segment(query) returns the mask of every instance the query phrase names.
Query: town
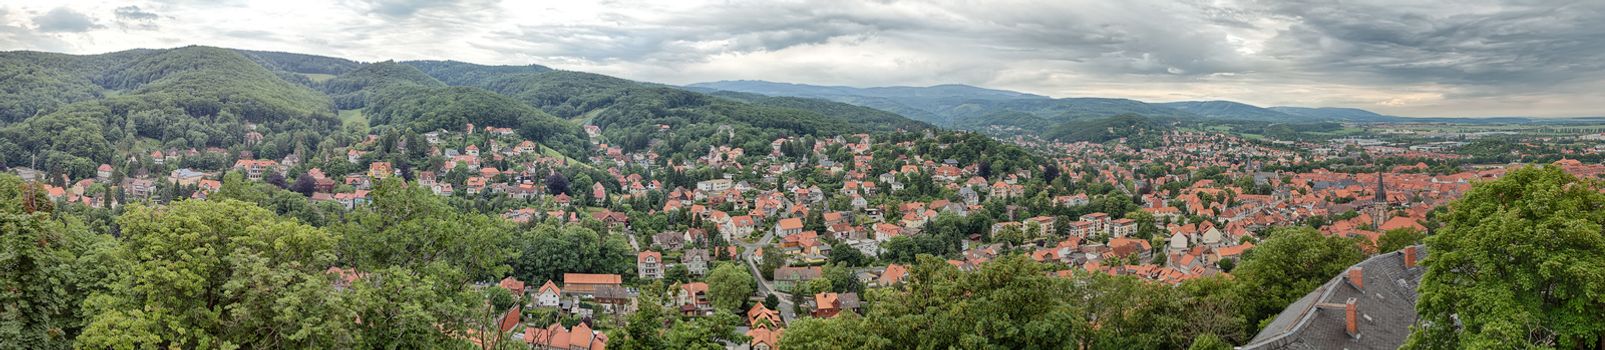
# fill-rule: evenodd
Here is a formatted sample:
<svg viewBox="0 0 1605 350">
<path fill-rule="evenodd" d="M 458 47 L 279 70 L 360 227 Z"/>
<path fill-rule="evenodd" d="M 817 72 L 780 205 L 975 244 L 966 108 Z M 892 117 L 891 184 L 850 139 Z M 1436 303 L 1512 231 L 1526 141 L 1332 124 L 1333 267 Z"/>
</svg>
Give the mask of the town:
<svg viewBox="0 0 1605 350">
<path fill-rule="evenodd" d="M 625 273 L 562 271 L 560 275 L 508 276 L 483 288 L 503 288 L 517 296 L 491 329 L 544 349 L 603 349 L 609 333 L 646 302 L 686 317 L 712 317 L 718 309 L 744 309 L 739 330 L 750 340 L 733 348 L 776 349 L 790 322 L 863 311 L 865 290 L 900 288 L 918 254 L 941 257 L 959 271 L 972 271 L 1003 255 L 1021 254 L 1063 276 L 1085 273 L 1130 276 L 1153 284 L 1176 285 L 1192 279 L 1227 275 L 1274 228 L 1308 226 L 1327 236 L 1358 238 L 1369 254 L 1391 252 L 1384 235 L 1421 236 L 1438 224 L 1433 215 L 1477 183 L 1499 178 L 1508 167 L 1500 164 L 1443 166 L 1464 158 L 1450 150 L 1350 139 L 1315 142 L 1253 140 L 1218 132 L 1176 130 L 1163 135 L 1160 147 L 1134 148 L 1123 143 L 1053 142 L 1018 135 L 1005 142 L 1042 153 L 1043 164 L 1003 169 L 989 163 L 941 157 L 952 152 L 922 152 L 956 145 L 927 132 L 774 139 L 767 150 L 719 146 L 681 164 L 650 151 L 628 152 L 607 143 L 596 126 L 585 127 L 598 152 L 581 161 L 555 154 L 503 127 L 472 125 L 401 137 L 368 134 L 345 149 L 275 159 L 253 159 L 250 151 L 160 149 L 130 155 L 125 163 L 99 165 L 93 178 L 74 179 L 27 168 L 13 169 L 23 178 L 41 182 L 53 202 L 97 208 L 209 198 L 230 181 L 267 184 L 304 195 L 308 206 L 339 213 L 368 205 L 373 189 L 386 179 L 399 179 L 439 197 L 470 202 L 516 225 L 585 225 L 606 236 L 626 238 L 635 265 Z M 1316 164 L 1358 160 L 1407 159 L 1415 164 L 1375 167 L 1376 171 L 1289 170 Z M 1598 178 L 1605 166 L 1564 159 L 1554 164 L 1579 177 Z M 411 147 L 426 157 L 417 168 L 395 165 L 379 155 L 408 154 Z M 715 279 L 715 265 L 728 265 L 746 284 Z M 364 272 L 332 266 L 328 272 L 348 284 Z M 718 300 L 709 293 L 738 287 L 738 301 Z M 963 145 L 992 142 L 964 135 Z M 655 288 L 655 297 L 642 297 L 642 288 Z"/>
</svg>

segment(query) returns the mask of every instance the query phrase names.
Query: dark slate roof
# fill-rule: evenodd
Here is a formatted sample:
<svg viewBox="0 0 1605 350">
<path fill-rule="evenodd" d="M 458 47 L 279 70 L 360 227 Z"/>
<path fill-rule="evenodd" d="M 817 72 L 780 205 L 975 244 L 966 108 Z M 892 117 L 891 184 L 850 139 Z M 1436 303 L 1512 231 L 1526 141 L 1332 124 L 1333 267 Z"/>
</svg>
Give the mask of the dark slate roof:
<svg viewBox="0 0 1605 350">
<path fill-rule="evenodd" d="M 1404 268 L 1404 253 L 1400 251 L 1374 256 L 1354 266 L 1362 268 L 1364 290 L 1358 289 L 1346 281 L 1347 270 L 1287 307 L 1262 331 L 1240 349 L 1288 349 L 1292 350 L 1313 349 L 1396 349 L 1403 344 L 1417 318 L 1415 312 L 1416 290 L 1425 271 L 1418 263 L 1426 257 L 1426 247 L 1417 245 L 1417 266 L 1409 269 Z M 1350 337 L 1346 331 L 1346 317 L 1343 305 L 1351 298 L 1355 299 L 1358 311 L 1359 337 Z"/>
</svg>

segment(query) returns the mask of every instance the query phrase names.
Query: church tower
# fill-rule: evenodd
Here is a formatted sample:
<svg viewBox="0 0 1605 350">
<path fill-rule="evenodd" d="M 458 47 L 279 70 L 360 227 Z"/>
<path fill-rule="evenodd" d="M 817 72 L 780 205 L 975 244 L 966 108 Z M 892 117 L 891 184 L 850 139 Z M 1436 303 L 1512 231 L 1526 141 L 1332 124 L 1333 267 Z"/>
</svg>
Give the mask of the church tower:
<svg viewBox="0 0 1605 350">
<path fill-rule="evenodd" d="M 1388 220 L 1389 212 L 1389 204 L 1384 183 L 1384 173 L 1379 170 L 1377 174 L 1377 181 L 1374 198 L 1369 206 L 1368 210 L 1373 220 L 1373 228 L 1380 232 L 1382 224 Z"/>
</svg>

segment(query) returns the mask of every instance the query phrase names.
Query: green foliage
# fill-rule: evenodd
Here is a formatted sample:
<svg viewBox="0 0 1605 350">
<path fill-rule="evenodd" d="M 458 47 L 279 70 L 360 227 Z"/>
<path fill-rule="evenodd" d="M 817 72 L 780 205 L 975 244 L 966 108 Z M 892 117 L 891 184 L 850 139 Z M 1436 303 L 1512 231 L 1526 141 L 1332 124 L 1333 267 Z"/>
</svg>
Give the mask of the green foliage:
<svg viewBox="0 0 1605 350">
<path fill-rule="evenodd" d="M 956 120 L 952 126 L 957 129 L 977 130 L 992 126 L 1008 126 L 1017 127 L 1027 130 L 1047 130 L 1056 123 L 1042 117 L 1028 113 L 1008 110 L 999 111 L 977 118 L 965 118 Z"/>
<path fill-rule="evenodd" d="M 477 127 L 491 126 L 517 129 L 521 135 L 543 143 L 571 157 L 584 158 L 586 148 L 583 132 L 578 126 L 521 103 L 511 98 L 473 87 L 427 87 L 415 85 L 401 85 L 368 91 L 367 107 L 363 113 L 368 116 L 371 125 L 378 126 L 386 125 L 421 132 L 443 129 L 460 130 L 470 122 Z"/>
<path fill-rule="evenodd" d="M 1413 228 L 1398 228 L 1400 229 L 1389 230 L 1383 233 L 1378 239 L 1377 243 L 1378 247 L 1377 252 L 1382 253 L 1397 251 L 1406 247 L 1418 244 L 1426 237 L 1425 233 Z"/>
<path fill-rule="evenodd" d="M 1188 350 L 1228 350 L 1233 349 L 1231 345 L 1217 336 L 1211 334 L 1202 336 L 1196 339 L 1189 345 Z"/>
<path fill-rule="evenodd" d="M 324 85 L 324 90 L 332 96 L 338 109 L 356 109 L 368 105 L 369 96 L 383 89 L 409 86 L 424 87 L 444 87 L 445 85 L 411 66 L 387 61 L 363 65 L 356 69 L 327 81 Z"/>
<path fill-rule="evenodd" d="M 308 74 L 317 74 L 338 75 L 343 74 L 358 68 L 359 63 L 344 59 L 329 57 L 294 53 L 263 51 L 235 50 L 240 52 L 257 63 L 271 70 Z"/>
<path fill-rule="evenodd" d="M 1444 226 L 1426 240 L 1429 256 L 1421 262 L 1427 270 L 1420 285 L 1417 309 L 1420 319 L 1404 347 L 1414 349 L 1491 348 L 1593 348 L 1605 343 L 1605 319 L 1600 316 L 1605 304 L 1605 240 L 1605 197 L 1596 181 L 1577 179 L 1556 166 L 1530 167 L 1509 171 L 1499 180 L 1477 184 L 1441 216 Z"/>
<path fill-rule="evenodd" d="M 0 54 L 0 87 L 0 124 L 12 123 L 40 114 L 46 114 L 53 110 L 69 103 L 99 98 L 103 90 L 86 76 L 50 66 L 41 60 L 69 59 L 73 56 L 30 52 L 5 52 Z"/>
<path fill-rule="evenodd" d="M 713 95 L 762 106 L 781 107 L 813 112 L 823 116 L 838 118 L 859 123 L 871 131 L 884 132 L 900 130 L 915 131 L 934 128 L 923 122 L 918 122 L 897 114 L 876 109 L 818 99 L 791 97 L 777 97 L 731 92 L 718 92 Z"/>
<path fill-rule="evenodd" d="M 348 213 L 345 221 L 332 226 L 332 230 L 344 236 L 340 246 L 342 259 L 363 270 L 375 270 L 391 266 L 408 269 L 441 268 L 440 264 L 459 273 L 452 282 L 464 283 L 474 280 L 494 279 L 505 274 L 509 268 L 502 264 L 518 254 L 511 244 L 513 228 L 506 221 L 482 214 L 460 211 L 447 205 L 427 189 L 409 185 L 394 178 L 383 180 L 370 194 L 372 202 Z"/>
<path fill-rule="evenodd" d="M 779 348 L 801 350 L 858 349 L 872 350 L 894 348 L 890 340 L 862 331 L 867 328 L 862 317 L 850 312 L 845 312 L 837 317 L 829 319 L 804 318 L 790 324 L 786 329 L 784 335 L 780 340 Z"/>
<path fill-rule="evenodd" d="M 188 47 L 165 50 L 138 50 L 87 56 L 23 53 L 0 54 L 0 72 L 27 72 L 27 78 L 6 80 L 0 84 L 0 92 L 26 88 L 27 94 L 52 93 L 58 96 L 23 99 L 10 120 L 17 121 L 0 130 L 0 151 L 13 146 L 39 156 L 48 170 L 82 177 L 98 163 L 109 163 L 140 139 L 155 139 L 163 145 L 182 148 L 225 147 L 244 143 L 248 123 L 257 125 L 255 130 L 266 136 L 258 156 L 279 157 L 298 147 L 309 147 L 337 125 L 329 98 L 306 87 L 290 83 L 235 51 L 205 47 Z M 20 152 L 7 152 L 6 163 L 19 166 L 31 160 Z"/>
<path fill-rule="evenodd" d="M 611 234 L 604 236 L 590 229 L 577 225 L 558 225 L 554 223 L 542 223 L 520 233 L 516 239 L 520 253 L 511 263 L 515 275 L 523 280 L 537 283 L 547 280 L 562 282 L 562 273 L 596 273 L 632 275 L 636 272 L 635 266 L 636 258 L 625 237 Z"/>
<path fill-rule="evenodd" d="M 660 349 L 664 348 L 664 338 L 661 327 L 669 316 L 668 311 L 663 305 L 663 285 L 659 283 L 652 283 L 642 288 L 638 300 L 638 309 L 629 316 L 622 337 L 617 337 L 617 342 L 608 345 L 617 349 L 634 350 L 641 350 Z"/>
<path fill-rule="evenodd" d="M 78 342 L 79 347 L 124 349 L 174 347 L 222 348 L 275 346 L 292 347 L 336 347 L 353 324 L 354 315 L 335 306 L 341 302 L 322 270 L 335 260 L 333 248 L 339 238 L 323 230 L 275 217 L 272 213 L 243 202 L 230 201 L 181 201 L 161 210 L 134 205 L 118 221 L 126 238 L 119 255 L 130 260 L 126 268 L 103 291 L 94 293 L 84 304 L 91 317 Z"/>
<path fill-rule="evenodd" d="M 749 297 L 755 293 L 756 288 L 754 280 L 746 267 L 741 263 L 721 262 L 709 272 L 707 279 L 709 300 L 712 305 L 719 310 L 732 311 L 740 311 Z"/>
<path fill-rule="evenodd" d="M 842 264 L 846 266 L 865 266 L 872 260 L 862 252 L 848 244 L 839 242 L 831 246 L 831 252 L 829 258 L 830 262 L 837 264 Z"/>
<path fill-rule="evenodd" d="M 664 334 L 666 348 L 673 349 L 691 349 L 714 350 L 726 349 L 724 342 L 737 343 L 745 343 L 749 338 L 736 331 L 735 327 L 742 319 L 729 311 L 720 310 L 713 315 L 696 318 L 686 321 L 679 321 Z"/>
<path fill-rule="evenodd" d="M 1313 229 L 1306 227 L 1278 228 L 1269 234 L 1269 238 L 1248 252 L 1244 260 L 1233 270 L 1240 283 L 1240 294 L 1248 325 L 1255 327 L 1282 310 L 1287 305 L 1313 290 L 1322 283 L 1337 275 L 1365 257 L 1358 238 L 1328 237 Z"/>
<path fill-rule="evenodd" d="M 22 197 L 26 193 L 19 178 L 9 174 L 0 174 L 0 267 L 0 287 L 0 327 L 0 348 L 35 349 L 68 349 L 85 324 L 87 316 L 80 310 L 80 304 L 90 293 L 102 290 L 106 277 L 119 265 L 114 254 L 116 243 L 110 236 L 94 233 L 75 218 L 51 219 L 50 207 L 36 205 L 33 212 L 27 212 Z M 42 188 L 36 187 L 33 193 L 42 193 Z"/>
<path fill-rule="evenodd" d="M 1139 147 L 1154 147 L 1160 145 L 1163 134 L 1171 129 L 1166 121 L 1132 114 L 1124 114 L 1111 117 L 1098 119 L 1078 120 L 1053 127 L 1043 136 L 1068 142 L 1078 142 L 1083 141 L 1097 143 L 1101 143 L 1123 138 L 1126 139 L 1126 143 Z"/>
<path fill-rule="evenodd" d="M 560 118 L 584 120 L 601 127 L 611 143 L 630 151 L 647 149 L 652 139 L 664 140 L 657 152 L 666 155 L 682 155 L 688 152 L 705 152 L 710 145 L 729 145 L 750 149 L 765 149 L 773 139 L 784 136 L 848 134 L 892 129 L 878 123 L 861 123 L 852 117 L 890 118 L 886 115 L 855 109 L 850 110 L 804 101 L 772 101 L 768 104 L 746 103 L 675 88 L 641 83 L 595 74 L 565 71 L 547 71 L 526 67 L 499 67 L 425 61 L 406 63 L 424 68 L 441 80 L 484 89 L 516 99 Z M 809 111 L 852 112 L 846 116 Z M 668 125 L 671 131 L 664 135 L 658 125 Z M 914 122 L 901 120 L 899 126 Z M 468 77 L 454 77 L 465 73 Z"/>
</svg>

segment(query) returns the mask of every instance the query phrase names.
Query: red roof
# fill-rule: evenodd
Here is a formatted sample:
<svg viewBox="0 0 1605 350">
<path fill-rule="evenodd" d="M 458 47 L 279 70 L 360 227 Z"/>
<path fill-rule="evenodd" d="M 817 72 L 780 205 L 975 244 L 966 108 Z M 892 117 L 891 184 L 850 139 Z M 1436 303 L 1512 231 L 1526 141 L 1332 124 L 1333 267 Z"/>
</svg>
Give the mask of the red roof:
<svg viewBox="0 0 1605 350">
<path fill-rule="evenodd" d="M 564 278 L 565 284 L 622 284 L 622 276 L 615 274 L 592 274 L 570 273 L 564 273 Z"/>
</svg>

